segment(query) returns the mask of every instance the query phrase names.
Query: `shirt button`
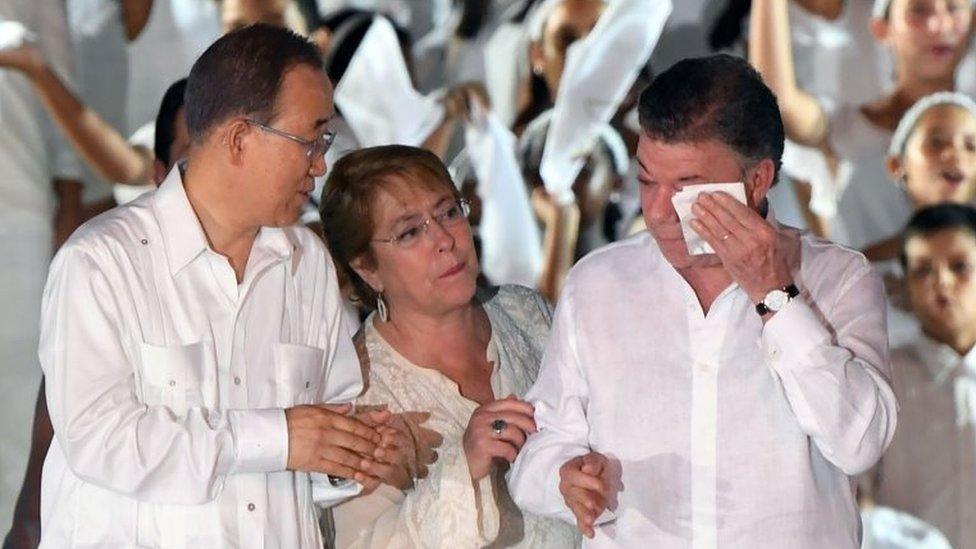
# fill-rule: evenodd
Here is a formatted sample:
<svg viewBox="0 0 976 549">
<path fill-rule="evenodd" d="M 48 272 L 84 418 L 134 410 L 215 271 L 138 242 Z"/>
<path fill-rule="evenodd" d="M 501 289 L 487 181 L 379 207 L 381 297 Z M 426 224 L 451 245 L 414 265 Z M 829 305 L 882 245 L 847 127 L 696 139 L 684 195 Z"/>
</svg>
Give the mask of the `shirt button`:
<svg viewBox="0 0 976 549">
<path fill-rule="evenodd" d="M 175 387 L 176 383 L 175 380 L 169 380 L 169 386 L 171 387 Z"/>
<path fill-rule="evenodd" d="M 768 353 L 769 358 L 774 359 L 778 356 L 779 352 L 777 348 L 771 348 Z"/>
<path fill-rule="evenodd" d="M 235 385 L 240 386 L 241 384 L 241 379 L 242 378 L 235 376 L 233 381 Z"/>
<path fill-rule="evenodd" d="M 248 511 L 253 511 L 255 510 L 255 506 L 253 503 L 249 503 L 247 506 Z"/>
<path fill-rule="evenodd" d="M 305 382 L 305 387 L 306 389 L 310 388 L 310 382 L 308 381 Z"/>
</svg>

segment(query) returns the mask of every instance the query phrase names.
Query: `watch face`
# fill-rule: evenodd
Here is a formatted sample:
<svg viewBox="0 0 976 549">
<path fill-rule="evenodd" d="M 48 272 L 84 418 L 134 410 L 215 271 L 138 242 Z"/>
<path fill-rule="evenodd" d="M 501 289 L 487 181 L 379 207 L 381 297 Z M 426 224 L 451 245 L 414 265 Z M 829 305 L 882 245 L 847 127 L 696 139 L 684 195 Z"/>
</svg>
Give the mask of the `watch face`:
<svg viewBox="0 0 976 549">
<path fill-rule="evenodd" d="M 768 293 L 763 302 L 770 311 L 778 311 L 788 302 L 789 296 L 785 291 L 776 289 Z"/>
</svg>

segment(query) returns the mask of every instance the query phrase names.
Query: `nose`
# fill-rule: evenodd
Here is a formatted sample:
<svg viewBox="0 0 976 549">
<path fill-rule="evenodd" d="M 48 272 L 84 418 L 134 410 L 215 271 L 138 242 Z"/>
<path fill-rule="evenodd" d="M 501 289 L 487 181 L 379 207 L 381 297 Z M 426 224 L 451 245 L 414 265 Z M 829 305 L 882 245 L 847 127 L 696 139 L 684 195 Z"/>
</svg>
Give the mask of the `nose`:
<svg viewBox="0 0 976 549">
<path fill-rule="evenodd" d="M 953 279 L 952 273 L 948 267 L 942 267 L 937 270 L 936 279 L 936 283 L 937 287 L 942 288 L 948 288 L 951 286 Z"/>
<path fill-rule="evenodd" d="M 426 233 L 427 235 L 435 245 L 438 251 L 448 251 L 453 249 L 455 244 L 455 239 L 453 234 L 434 218 L 429 218 Z"/>
<path fill-rule="evenodd" d="M 956 143 L 952 143 L 944 147 L 939 152 L 940 159 L 946 162 L 952 163 L 953 161 L 957 160 L 960 151 L 959 150 L 960 146 Z"/>
<path fill-rule="evenodd" d="M 325 155 L 313 155 L 311 164 L 310 162 L 309 172 L 312 177 L 320 177 L 324 176 L 327 170 L 327 165 Z"/>
<path fill-rule="evenodd" d="M 954 31 L 955 25 L 954 15 L 946 5 L 942 4 L 936 6 L 933 11 L 928 20 L 928 28 L 934 33 L 942 35 L 950 34 Z"/>
<path fill-rule="evenodd" d="M 651 220 L 657 222 L 678 221 L 678 216 L 671 200 L 673 191 L 658 183 L 646 185 L 642 187 L 642 205 L 646 216 Z"/>
</svg>

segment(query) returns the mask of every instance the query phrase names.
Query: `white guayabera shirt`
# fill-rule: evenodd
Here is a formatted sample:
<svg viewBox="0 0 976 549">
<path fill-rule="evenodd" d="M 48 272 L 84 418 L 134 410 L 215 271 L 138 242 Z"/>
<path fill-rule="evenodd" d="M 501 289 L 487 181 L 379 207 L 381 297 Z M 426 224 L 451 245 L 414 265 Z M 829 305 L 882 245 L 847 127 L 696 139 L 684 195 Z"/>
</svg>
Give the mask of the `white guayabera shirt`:
<svg viewBox="0 0 976 549">
<path fill-rule="evenodd" d="M 597 527 L 595 540 L 584 540 L 584 547 L 725 548 L 857 548 L 861 537 L 853 477 L 874 465 L 894 434 L 897 404 L 888 382 L 889 370 L 882 282 L 861 254 L 803 235 L 801 268 L 793 275 L 801 294 L 764 325 L 744 291 L 734 284 L 724 290 L 705 315 L 693 290 L 665 258 L 649 233 L 645 232 L 592 253 L 571 271 L 554 316 L 553 330 L 537 382 L 526 398 L 533 403 L 539 432 L 529 437 L 510 473 L 509 486 L 514 500 L 526 511 L 575 521 L 558 490 L 560 465 L 591 450 L 603 453 L 622 475 L 614 519 Z"/>
<path fill-rule="evenodd" d="M 283 409 L 298 404 L 350 401 L 362 390 L 361 374 L 341 309 L 334 267 L 320 240 L 305 228 L 262 228 L 253 245 L 241 284 L 226 258 L 211 250 L 185 193 L 179 169 L 174 169 L 159 189 L 99 217 L 80 228 L 54 258 L 45 292 L 40 357 L 47 382 L 47 398 L 55 434 L 42 476 L 42 547 L 321 548 L 311 476 L 286 470 L 288 437 Z M 327 504 L 359 490 L 355 484 L 336 489 L 316 482 L 315 491 Z"/>
</svg>

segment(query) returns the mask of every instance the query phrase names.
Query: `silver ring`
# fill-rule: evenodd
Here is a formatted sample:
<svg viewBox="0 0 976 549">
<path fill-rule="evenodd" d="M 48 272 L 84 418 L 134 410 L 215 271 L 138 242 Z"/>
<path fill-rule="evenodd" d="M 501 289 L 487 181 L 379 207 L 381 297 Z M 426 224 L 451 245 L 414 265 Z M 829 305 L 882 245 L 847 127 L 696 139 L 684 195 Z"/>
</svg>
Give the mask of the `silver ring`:
<svg viewBox="0 0 976 549">
<path fill-rule="evenodd" d="M 490 425 L 492 431 L 496 437 L 500 437 L 503 432 L 507 427 L 507 422 L 503 419 L 497 419 L 492 421 Z"/>
</svg>

